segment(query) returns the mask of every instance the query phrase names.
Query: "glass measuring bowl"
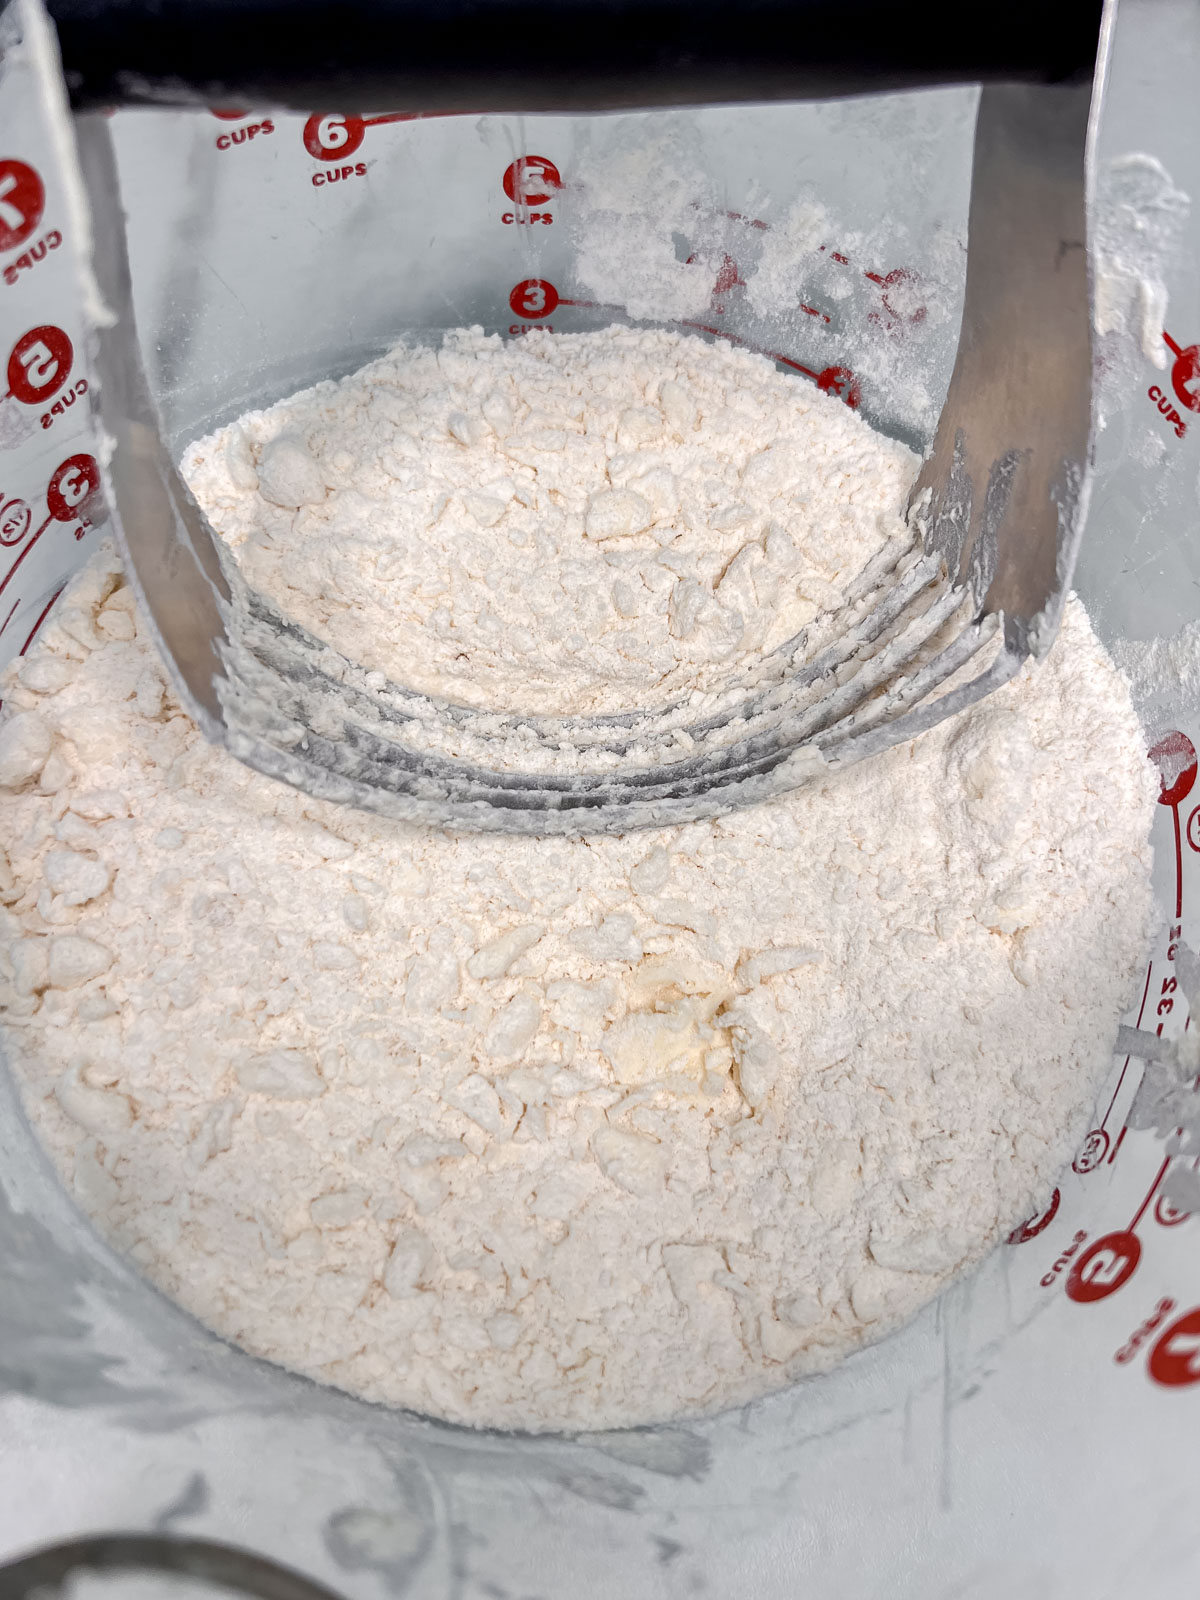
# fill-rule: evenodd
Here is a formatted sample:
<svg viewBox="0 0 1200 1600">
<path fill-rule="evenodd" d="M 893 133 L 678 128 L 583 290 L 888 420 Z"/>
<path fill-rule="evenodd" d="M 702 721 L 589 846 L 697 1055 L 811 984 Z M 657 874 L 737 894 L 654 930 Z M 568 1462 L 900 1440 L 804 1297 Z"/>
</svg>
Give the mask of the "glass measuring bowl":
<svg viewBox="0 0 1200 1600">
<path fill-rule="evenodd" d="M 362 1600 L 379 1596 L 793 1594 L 862 1598 L 1169 1593 L 1200 1573 L 1186 1490 L 1200 1384 L 1200 1286 L 1191 1221 L 1163 1199 L 1161 1143 L 1126 1127 L 1138 1066 L 1118 1061 L 1088 1137 L 1042 1213 L 904 1332 L 827 1376 L 712 1422 L 571 1439 L 478 1435 L 360 1404 L 233 1352 L 159 1297 L 94 1239 L 32 1141 L 3 1078 L 0 1345 L 4 1550 L 89 1529 L 155 1526 L 252 1545 Z M 706 274 L 677 317 L 775 352 L 855 400 L 876 424 L 918 440 L 937 407 L 954 349 L 957 244 L 965 205 L 968 96 L 945 92 L 877 103 L 665 116 L 666 149 L 701 180 L 669 190 L 661 160 L 636 184 L 639 150 L 653 147 L 649 119 L 434 119 L 388 123 L 178 114 L 118 117 L 144 340 L 174 448 L 244 408 L 360 363 L 406 328 L 426 337 L 465 321 L 499 329 L 600 327 L 630 302 L 587 248 L 589 215 L 618 235 L 622 214 L 669 239 L 660 261 Z M 1186 5 L 1123 12 L 1102 150 L 1116 208 L 1179 227 L 1181 252 L 1160 262 L 1171 346 L 1143 340 L 1133 273 L 1126 310 L 1103 336 L 1099 478 L 1077 583 L 1106 641 L 1168 634 L 1195 617 L 1197 416 L 1192 371 L 1200 334 L 1196 225 L 1170 196 L 1200 185 L 1200 113 L 1190 89 L 1200 58 L 1200 21 Z M 0 622 L 13 596 L 21 602 L 0 650 L 29 635 L 66 570 L 83 558 L 102 529 L 76 458 L 95 455 L 74 407 L 7 453 L 12 535 L 0 552 Z M 1200 705 L 1164 678 L 1147 706 L 1166 781 L 1156 837 L 1162 929 L 1146 972 L 1141 1025 L 1183 1028 L 1172 982 L 1173 928 L 1197 942 Z M 64 235 L 8 286 L 6 349 L 34 327 L 61 327 L 82 351 L 73 279 L 53 277 L 72 240 L 47 173 L 45 207 L 27 239 L 0 253 L 2 270 L 56 230 Z M 796 290 L 790 311 L 762 313 L 749 286 L 778 237 L 780 281 Z M 590 193 L 575 180 L 609 152 L 615 181 Z M 825 208 L 827 234 L 795 212 L 816 202 Z"/>
</svg>

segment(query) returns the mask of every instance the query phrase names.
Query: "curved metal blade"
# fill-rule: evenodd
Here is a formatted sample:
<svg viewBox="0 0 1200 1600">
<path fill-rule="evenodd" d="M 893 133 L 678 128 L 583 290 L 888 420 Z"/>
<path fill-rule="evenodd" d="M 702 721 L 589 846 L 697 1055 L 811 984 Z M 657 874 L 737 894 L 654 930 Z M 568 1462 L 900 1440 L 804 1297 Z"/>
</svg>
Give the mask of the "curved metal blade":
<svg viewBox="0 0 1200 1600">
<path fill-rule="evenodd" d="M 1007 645 L 1019 654 L 1044 655 L 1056 632 L 1079 541 L 1089 485 L 1092 347 L 1086 219 L 1088 128 L 1093 96 L 1091 86 L 1001 86 L 982 89 L 975 138 L 965 299 L 956 363 L 930 455 L 916 480 L 909 505 L 910 518 L 922 526 L 927 548 L 940 553 L 958 580 L 969 585 L 983 613 L 1003 613 Z"/>
</svg>

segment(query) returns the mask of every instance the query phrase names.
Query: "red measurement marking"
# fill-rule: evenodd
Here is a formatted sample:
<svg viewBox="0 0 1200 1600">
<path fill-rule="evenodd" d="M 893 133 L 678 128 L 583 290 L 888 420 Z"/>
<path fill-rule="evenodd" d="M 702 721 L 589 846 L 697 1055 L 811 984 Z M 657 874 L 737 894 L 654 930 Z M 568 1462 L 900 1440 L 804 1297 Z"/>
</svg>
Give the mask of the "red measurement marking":
<svg viewBox="0 0 1200 1600">
<path fill-rule="evenodd" d="M 368 164 L 362 161 L 351 163 L 345 163 L 338 167 L 329 167 L 314 172 L 311 176 L 311 185 L 316 188 L 321 188 L 356 177 L 366 177 L 368 170 Z"/>
<path fill-rule="evenodd" d="M 748 217 L 744 214 L 733 211 L 726 211 L 722 214 L 728 219 L 759 230 L 770 231 L 771 225 L 764 220 Z"/>
<path fill-rule="evenodd" d="M 562 189 L 561 175 L 556 165 L 547 158 L 535 155 L 523 155 L 514 160 L 506 169 L 502 178 L 502 187 L 509 200 L 519 205 L 538 206 L 544 204 Z"/>
<path fill-rule="evenodd" d="M 1172 808 L 1174 831 L 1176 874 L 1176 918 L 1182 915 L 1182 862 L 1181 829 L 1178 807 L 1191 791 L 1197 777 L 1197 754 L 1189 737 L 1174 729 L 1161 739 L 1149 750 L 1149 758 L 1159 768 L 1160 778 L 1159 803 Z"/>
<path fill-rule="evenodd" d="M 1153 384 L 1147 391 L 1148 398 L 1172 428 L 1176 436 L 1181 439 L 1186 436 L 1187 426 L 1168 396 L 1165 395 L 1159 385 Z"/>
<path fill-rule="evenodd" d="M 1109 1157 L 1109 1165 L 1114 1162 L 1126 1136 L 1128 1130 L 1127 1125 L 1123 1125 L 1114 1144 L 1112 1152 Z"/>
<path fill-rule="evenodd" d="M 1165 1227 L 1174 1227 L 1186 1221 L 1190 1216 L 1191 1212 L 1178 1210 L 1166 1195 L 1160 1195 L 1155 1202 L 1154 1216 L 1159 1225 Z"/>
<path fill-rule="evenodd" d="M 726 308 L 718 302 L 718 297 L 737 287 L 746 287 L 745 280 L 741 277 L 739 268 L 733 258 L 725 254 L 712 291 L 712 308 L 715 314 L 724 314 Z M 830 320 L 829 316 L 802 301 L 798 308 L 805 314 L 818 318 L 828 324 Z M 695 254 L 691 254 L 684 263 L 690 265 L 699 262 L 701 258 Z M 763 228 L 768 225 L 760 224 Z"/>
<path fill-rule="evenodd" d="M 1136 1026 L 1140 1028 L 1148 993 L 1151 974 L 1153 966 L 1152 962 L 1148 964 L 1146 979 L 1144 986 L 1143 994 L 1137 1017 Z"/>
<path fill-rule="evenodd" d="M 1098 1131 L 1103 1131 L 1112 1112 L 1129 1068 L 1131 1057 L 1127 1055 L 1112 1096 Z M 1148 964 L 1142 998 L 1137 1015 L 1136 1027 L 1141 1027 L 1148 994 L 1153 965 L 1152 961 Z M 1120 1139 L 1108 1158 L 1110 1163 L 1114 1160 Z M 1075 1166 L 1074 1170 L 1079 1171 L 1079 1167 Z M 1089 1134 L 1089 1139 L 1093 1136 Z"/>
<path fill-rule="evenodd" d="M 51 610 L 64 591 L 66 584 L 62 583 L 53 593 L 34 623 L 33 627 L 20 648 L 19 655 L 24 656 L 29 649 L 47 618 Z"/>
<path fill-rule="evenodd" d="M 54 592 L 46 603 L 18 652 L 18 656 L 24 656 L 33 642 L 54 605 L 67 586 L 63 582 Z M 4 632 L 19 606 L 20 601 L 16 600 L 13 605 L 3 626 L 0 626 L 0 636 Z M 0 700 L 0 709 L 4 701 Z"/>
<path fill-rule="evenodd" d="M 1077 1174 L 1085 1175 L 1096 1169 L 1103 1161 L 1110 1144 L 1110 1138 L 1106 1130 L 1102 1127 L 1090 1130 L 1071 1166 Z"/>
<path fill-rule="evenodd" d="M 1106 1298 L 1120 1289 L 1134 1273 L 1140 1259 L 1142 1245 L 1134 1232 L 1113 1232 L 1095 1241 L 1075 1263 L 1070 1272 L 1065 1286 L 1068 1297 L 1079 1303 L 1087 1303 Z"/>
<path fill-rule="evenodd" d="M 13 249 L 25 242 L 35 230 L 43 213 L 45 202 L 45 193 L 42 181 L 36 170 L 25 162 L 11 159 L 0 159 L 0 252 Z"/>
<path fill-rule="evenodd" d="M 515 314 L 531 319 L 540 319 L 551 315 L 561 303 L 569 305 L 577 303 L 561 300 L 555 286 L 546 280 L 532 279 L 519 282 L 509 293 L 509 305 Z"/>
<path fill-rule="evenodd" d="M 815 381 L 819 379 L 819 374 L 812 369 L 778 352 L 774 352 L 753 344 L 726 330 L 694 321 L 683 319 L 677 325 L 725 339 L 734 345 L 761 353 Z"/>
<path fill-rule="evenodd" d="M 1071 1261 L 1087 1238 L 1086 1230 L 1077 1230 L 1072 1239 L 1055 1260 L 1048 1271 L 1039 1279 L 1042 1287 L 1052 1287 L 1058 1276 L 1069 1266 Z"/>
<path fill-rule="evenodd" d="M 60 394 L 48 411 L 41 415 L 40 424 L 43 429 L 49 429 L 53 424 L 55 419 L 66 414 L 67 410 L 79 399 L 87 394 L 89 388 L 88 379 L 80 378 L 73 387 Z"/>
<path fill-rule="evenodd" d="M 229 132 L 216 136 L 215 145 L 219 150 L 226 150 L 241 145 L 251 143 L 256 137 L 272 135 L 276 131 L 274 121 L 268 118 L 243 128 L 234 129 Z"/>
<path fill-rule="evenodd" d="M 1175 357 L 1172 369 L 1172 385 L 1179 402 L 1191 411 L 1200 411 L 1200 343 L 1183 348 L 1163 329 L 1163 340 Z"/>
<path fill-rule="evenodd" d="M 736 287 L 745 287 L 745 281 L 741 276 L 737 264 L 730 255 L 725 254 L 712 291 L 714 299 L 718 296 L 725 294 Z"/>
<path fill-rule="evenodd" d="M 99 490 L 100 476 L 97 463 L 90 454 L 77 454 L 62 461 L 51 476 L 46 492 L 48 515 L 25 544 L 0 583 L 0 595 L 6 589 L 30 552 L 53 522 L 68 523 L 79 519 L 81 526 L 74 536 L 81 539 L 89 524 L 86 520 Z"/>
<path fill-rule="evenodd" d="M 324 161 L 342 161 L 354 153 L 361 145 L 365 136 L 365 123 L 362 117 L 314 114 L 306 121 L 302 135 L 304 147 L 313 158 Z"/>
<path fill-rule="evenodd" d="M 856 409 L 860 403 L 861 394 L 857 379 L 850 369 L 840 366 L 832 366 L 823 370 L 816 378 L 818 388 L 824 392 L 833 394 L 842 399 L 849 408 Z"/>
<path fill-rule="evenodd" d="M 422 111 L 382 114 L 362 119 L 364 128 L 404 122 L 476 114 L 468 111 Z"/>
<path fill-rule="evenodd" d="M 1056 1186 L 1048 1207 L 1044 1212 L 1027 1220 L 1012 1231 L 1008 1237 L 1008 1244 L 1015 1245 L 1030 1241 L 1042 1233 L 1054 1219 L 1059 1209 L 1061 1198 L 1061 1191 Z"/>
<path fill-rule="evenodd" d="M 97 462 L 90 454 L 78 454 L 64 460 L 52 474 L 47 490 L 47 505 L 52 518 L 64 523 L 85 517 L 100 487 L 100 476 Z"/>
<path fill-rule="evenodd" d="M 17 282 L 22 271 L 30 270 L 47 256 L 48 252 L 54 251 L 62 245 L 63 237 L 59 230 L 55 229 L 48 232 L 32 244 L 3 269 L 3 278 L 6 285 L 11 287 Z"/>
<path fill-rule="evenodd" d="M 14 344 L 7 361 L 6 374 L 10 394 L 24 405 L 40 405 L 56 393 L 69 376 L 73 359 L 72 341 L 62 329 L 52 325 L 40 325 L 26 331 Z"/>
<path fill-rule="evenodd" d="M 17 498 L 6 501 L 0 508 L 0 546 L 14 546 L 24 538 L 31 524 L 32 514 L 30 508 L 24 500 Z"/>
<path fill-rule="evenodd" d="M 919 284 L 919 276 L 909 268 L 894 268 L 884 275 L 863 268 L 862 277 L 885 290 L 881 298 L 886 315 L 884 319 L 874 312 L 869 320 L 882 321 L 894 327 L 906 322 L 913 326 L 922 322 L 927 318 L 927 307 L 920 305 L 907 310 L 890 300 L 887 291 L 891 291 L 894 299 L 900 298 L 899 291 Z M 766 221 L 730 210 L 721 213 L 727 219 L 758 230 L 771 231 L 773 226 Z M 830 260 L 840 265 L 851 266 L 851 259 L 843 253 L 829 250 L 827 245 L 819 245 L 818 252 L 827 254 Z M 815 308 L 802 303 L 800 309 L 809 315 L 820 316 L 827 324 L 831 319 Z"/>
<path fill-rule="evenodd" d="M 1139 1222 L 1154 1198 L 1160 1184 L 1170 1165 L 1170 1157 L 1166 1157 L 1163 1161 L 1151 1186 L 1129 1225 L 1129 1235 L 1133 1234 Z"/>
<path fill-rule="evenodd" d="M 1126 1343 L 1114 1354 L 1114 1361 L 1118 1364 L 1126 1364 L 1133 1360 L 1152 1333 L 1158 1329 L 1175 1308 L 1176 1302 L 1171 1297 L 1165 1297 L 1159 1300 L 1152 1313 L 1134 1331 Z"/>
<path fill-rule="evenodd" d="M 922 304 L 909 304 L 919 283 L 917 275 L 908 268 L 896 268 L 883 275 L 866 270 L 863 275 L 882 289 L 881 300 L 883 314 L 872 312 L 867 321 L 882 326 L 888 331 L 893 331 L 902 326 L 916 327 L 927 318 L 927 308 Z"/>
<path fill-rule="evenodd" d="M 1148 1374 L 1154 1382 L 1170 1387 L 1189 1385 L 1200 1381 L 1200 1306 L 1185 1313 L 1165 1329 L 1152 1349 L 1147 1365 Z"/>
<path fill-rule="evenodd" d="M 9 584 L 25 559 L 54 519 L 51 514 L 42 523 L 34 533 L 32 537 L 20 552 L 0 583 L 0 595 Z"/>
<path fill-rule="evenodd" d="M 242 119 L 250 114 L 249 110 L 239 109 L 226 109 L 210 108 L 211 114 L 214 118 L 227 121 Z"/>
</svg>

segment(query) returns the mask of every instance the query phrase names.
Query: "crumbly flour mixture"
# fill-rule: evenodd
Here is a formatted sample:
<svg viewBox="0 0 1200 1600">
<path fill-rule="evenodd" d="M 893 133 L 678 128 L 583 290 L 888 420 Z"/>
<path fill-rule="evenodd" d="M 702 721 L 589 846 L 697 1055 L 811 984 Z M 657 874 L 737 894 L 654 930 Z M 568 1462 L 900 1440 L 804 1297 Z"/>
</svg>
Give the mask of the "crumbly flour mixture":
<svg viewBox="0 0 1200 1600">
<path fill-rule="evenodd" d="M 205 744 L 178 708 L 115 560 L 97 557 L 68 592 L 35 650 L 6 675 L 0 738 L 0 1002 L 4 1041 L 36 1128 L 82 1206 L 162 1290 L 247 1349 L 363 1395 L 478 1425 L 612 1428 L 740 1403 L 832 1363 L 898 1324 L 1044 1199 L 1081 1129 L 1148 933 L 1152 778 L 1127 690 L 1073 601 L 1051 657 L 950 726 L 770 805 L 665 831 L 587 840 L 446 836 L 319 803 L 254 774 Z M 560 706 L 597 704 L 615 661 L 630 662 L 621 692 L 713 665 L 669 624 L 676 585 L 691 580 L 721 612 L 719 573 L 748 566 L 739 649 L 774 625 L 757 607 L 800 615 L 895 531 L 906 480 L 898 452 L 842 408 L 752 359 L 660 334 L 657 378 L 633 357 L 647 336 L 622 332 L 573 340 L 534 340 L 503 348 L 467 334 L 251 417 L 189 457 L 196 489 L 257 580 L 313 625 L 346 628 L 366 580 L 378 582 L 353 653 L 484 700 L 517 684 L 525 660 Z M 596 539 L 586 521 L 613 494 L 652 503 L 643 474 L 611 460 L 678 450 L 678 518 Z M 485 468 L 522 428 L 555 436 L 505 467 Z M 837 503 L 847 498 L 838 526 L 802 511 Z M 576 385 L 582 410 L 539 398 Z M 787 434 L 787 486 L 770 449 Z M 644 434 L 621 435 L 624 415 L 646 417 Z M 637 583 L 629 617 L 613 597 Z"/>
<path fill-rule="evenodd" d="M 615 327 L 599 335 L 535 335 L 505 343 L 474 328 L 449 335 L 442 349 L 399 350 L 339 383 L 324 383 L 199 442 L 185 455 L 183 471 L 252 585 L 355 661 L 419 690 L 494 709 L 558 714 L 609 711 L 659 704 L 681 691 L 708 688 L 782 644 L 836 600 L 848 581 L 890 540 L 900 552 L 912 539 L 900 513 L 915 468 L 909 451 L 869 431 L 851 411 L 753 354 L 664 331 Z"/>
</svg>

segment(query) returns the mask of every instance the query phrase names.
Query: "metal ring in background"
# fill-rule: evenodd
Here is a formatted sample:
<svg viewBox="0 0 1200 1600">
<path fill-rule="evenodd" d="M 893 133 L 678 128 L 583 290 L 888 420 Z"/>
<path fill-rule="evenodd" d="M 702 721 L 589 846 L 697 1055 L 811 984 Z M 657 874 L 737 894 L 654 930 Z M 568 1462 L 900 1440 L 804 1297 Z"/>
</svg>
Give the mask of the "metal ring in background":
<svg viewBox="0 0 1200 1600">
<path fill-rule="evenodd" d="M 65 1580 L 79 1572 L 122 1573 L 132 1576 L 159 1573 L 201 1580 L 258 1600 L 344 1600 L 343 1596 L 259 1554 L 222 1543 L 163 1535 L 134 1533 L 91 1536 L 51 1545 L 0 1566 L 0 1600 L 33 1600 L 34 1595 L 57 1596 Z"/>
</svg>

